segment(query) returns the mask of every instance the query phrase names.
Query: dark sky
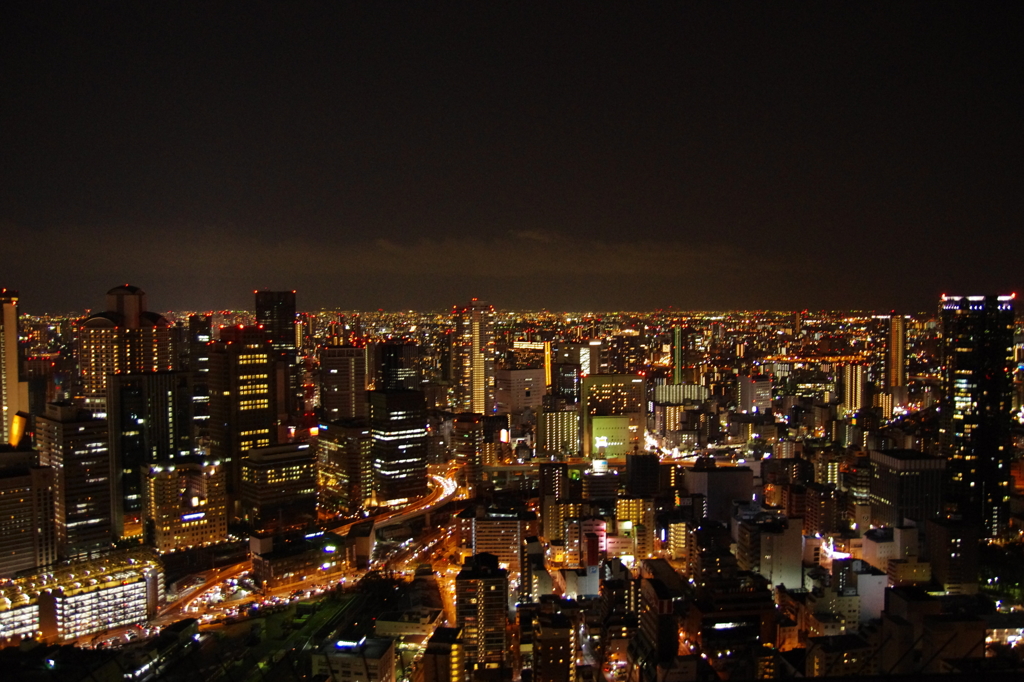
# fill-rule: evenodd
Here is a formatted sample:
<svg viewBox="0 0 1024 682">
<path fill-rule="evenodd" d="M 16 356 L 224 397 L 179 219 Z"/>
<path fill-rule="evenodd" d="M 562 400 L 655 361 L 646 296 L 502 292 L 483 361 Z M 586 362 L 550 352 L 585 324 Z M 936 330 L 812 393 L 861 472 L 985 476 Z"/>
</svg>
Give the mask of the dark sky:
<svg viewBox="0 0 1024 682">
<path fill-rule="evenodd" d="M 0 9 L 0 285 L 21 289 L 24 310 L 38 312 L 98 307 L 107 288 L 128 281 L 147 290 L 152 309 L 251 307 L 253 288 L 298 289 L 300 308 L 443 308 L 477 295 L 505 308 L 822 308 L 933 309 L 939 293 L 1023 292 L 1024 3 L 681 3 L 665 6 L 541 3 L 100 3 L 90 2 Z"/>
</svg>

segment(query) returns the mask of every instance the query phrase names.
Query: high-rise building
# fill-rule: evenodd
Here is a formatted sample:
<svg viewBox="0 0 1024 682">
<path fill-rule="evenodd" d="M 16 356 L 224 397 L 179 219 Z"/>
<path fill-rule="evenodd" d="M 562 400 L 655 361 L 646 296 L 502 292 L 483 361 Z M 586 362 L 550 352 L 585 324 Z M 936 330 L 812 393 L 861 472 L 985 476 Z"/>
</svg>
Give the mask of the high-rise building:
<svg viewBox="0 0 1024 682">
<path fill-rule="evenodd" d="M 372 458 L 374 474 L 374 491 L 379 502 L 386 505 L 402 504 L 427 493 L 427 420 L 425 398 L 423 392 L 410 390 L 393 391 L 370 391 L 370 424 L 372 444 Z"/>
<path fill-rule="evenodd" d="M 645 402 L 646 390 L 644 377 L 627 374 L 591 375 L 584 378 L 582 391 L 583 457 L 594 457 L 601 453 L 608 457 L 625 455 L 641 444 L 646 424 Z"/>
<path fill-rule="evenodd" d="M 946 461 L 941 458 L 911 450 L 888 450 L 883 452 L 871 451 L 870 456 L 872 471 L 870 491 L 871 521 L 873 525 L 894 527 L 903 524 L 905 519 L 910 519 L 918 523 L 938 518 L 942 511 L 942 494 L 946 476 Z"/>
<path fill-rule="evenodd" d="M 546 392 L 545 371 L 542 367 L 534 369 L 498 369 L 495 373 L 496 399 L 496 409 L 498 413 L 518 415 L 527 410 L 537 411 L 541 406 Z"/>
<path fill-rule="evenodd" d="M 475 497 L 479 492 L 478 488 L 482 477 L 482 469 L 484 462 L 484 416 L 472 413 L 462 413 L 455 416 L 452 421 L 451 452 L 454 460 L 465 465 L 463 470 L 466 480 L 466 486 L 470 497 Z"/>
<path fill-rule="evenodd" d="M 193 416 L 196 436 L 203 439 L 207 436 L 207 428 L 209 421 L 209 405 L 210 397 L 208 381 L 209 369 L 209 345 L 213 339 L 212 315 L 190 315 L 188 319 L 187 344 L 188 348 L 187 365 L 181 368 L 192 373 L 192 386 Z"/>
<path fill-rule="evenodd" d="M 494 414 L 496 407 L 495 384 L 495 347 L 493 330 L 494 318 L 494 308 L 487 303 L 474 298 L 469 304 L 455 311 L 456 327 L 455 349 L 453 362 L 458 370 L 459 393 L 457 397 L 459 405 L 464 411 L 488 415 Z"/>
<path fill-rule="evenodd" d="M 298 346 L 296 336 L 296 291 L 255 291 L 256 323 L 262 327 L 274 350 L 289 350 L 294 351 Z"/>
<path fill-rule="evenodd" d="M 757 376 L 740 376 L 737 381 L 737 411 L 744 413 L 763 413 L 772 407 L 772 386 L 771 377 L 764 375 Z"/>
<path fill-rule="evenodd" d="M 191 372 L 161 371 L 157 372 L 116 374 L 108 376 L 107 419 L 110 427 L 109 446 L 113 464 L 113 483 L 116 497 L 114 523 L 115 534 L 135 535 L 144 506 L 144 474 L 148 465 L 160 462 L 167 462 L 192 455 L 194 450 L 193 427 L 192 376 Z"/>
<path fill-rule="evenodd" d="M 18 412 L 29 412 L 28 382 L 21 381 L 20 373 L 18 291 L 0 289 L 0 443 L 8 443 L 10 439 L 12 420 Z"/>
<path fill-rule="evenodd" d="M 78 357 L 85 407 L 101 418 L 106 417 L 109 377 L 116 374 L 157 372 L 176 369 L 177 360 L 172 343 L 171 325 L 163 316 L 146 310 L 147 303 L 146 294 L 137 287 L 126 284 L 109 290 L 106 296 L 106 311 L 93 314 L 78 324 Z"/>
<path fill-rule="evenodd" d="M 226 467 L 229 499 L 236 499 L 240 485 L 240 458 L 252 448 L 265 447 L 278 442 L 278 423 L 275 390 L 276 379 L 275 362 L 270 342 L 261 329 L 254 327 L 231 327 L 220 330 L 220 339 L 210 344 L 209 356 L 210 418 L 208 428 L 210 440 L 210 455 Z"/>
<path fill-rule="evenodd" d="M 113 510 L 113 490 L 114 466 L 110 455 L 107 420 L 95 419 L 91 413 L 66 403 L 51 403 L 46 405 L 46 413 L 35 418 L 35 437 L 41 465 L 52 468 L 55 480 L 55 515 L 57 531 L 58 554 L 64 558 L 73 558 L 108 549 L 114 538 L 112 521 L 121 510 Z"/>
<path fill-rule="evenodd" d="M 243 517 L 256 527 L 266 528 L 271 524 L 286 525 L 306 522 L 315 517 L 317 501 L 317 450 L 304 443 L 294 443 L 251 449 L 241 460 L 241 486 L 239 496 Z"/>
<path fill-rule="evenodd" d="M 455 578 L 456 625 L 462 630 L 468 668 L 472 670 L 499 669 L 504 667 L 508 650 L 507 621 L 509 588 L 508 571 L 499 567 L 498 557 L 488 554 L 478 554 L 467 560 L 464 567 Z"/>
<path fill-rule="evenodd" d="M 37 454 L 32 451 L 13 450 L 8 446 L 0 446 L 0 531 L 0 579 L 11 578 L 17 573 L 52 563 L 57 559 L 57 538 L 55 518 L 56 485 L 53 468 L 38 465 Z"/>
<path fill-rule="evenodd" d="M 1012 421 L 1013 385 L 1012 379 L 1014 327 L 1014 296 L 941 296 L 942 335 L 942 393 L 939 411 L 939 437 L 942 453 L 948 460 L 949 502 L 966 521 L 983 524 L 988 535 L 997 535 L 1009 521 L 1007 505 L 1011 491 L 1010 463 L 1013 453 L 1010 430 Z"/>
<path fill-rule="evenodd" d="M 889 392 L 893 393 L 907 385 L 906 361 L 906 323 L 905 316 L 893 313 L 889 319 L 887 347 L 886 387 Z"/>
<path fill-rule="evenodd" d="M 373 380 L 375 390 L 420 390 L 422 384 L 420 368 L 420 348 L 415 343 L 395 342 L 373 344 L 372 349 L 375 360 Z"/>
<path fill-rule="evenodd" d="M 533 634 L 534 662 L 534 679 L 538 682 L 572 682 L 576 679 L 575 672 L 576 668 L 577 632 L 568 616 L 562 613 L 544 614 L 537 620 Z"/>
<path fill-rule="evenodd" d="M 372 442 L 368 423 L 362 419 L 343 422 L 327 422 L 319 425 L 317 439 L 318 465 L 318 508 L 325 514 L 352 513 L 360 509 L 370 496 L 373 485 Z"/>
<path fill-rule="evenodd" d="M 364 419 L 368 416 L 367 385 L 366 348 L 329 346 L 320 350 L 320 397 L 323 416 L 329 421 L 360 418 Z"/>
<path fill-rule="evenodd" d="M 625 486 L 627 495 L 641 497 L 654 497 L 659 494 L 660 468 L 660 459 L 656 453 L 635 453 L 626 454 L 626 481 Z"/>
<path fill-rule="evenodd" d="M 844 415 L 851 416 L 858 414 L 865 408 L 866 381 L 865 366 L 859 364 L 851 363 L 842 366 L 843 386 L 843 395 L 842 410 Z"/>
<path fill-rule="evenodd" d="M 190 457 L 166 464 L 149 464 L 145 470 L 146 498 L 145 518 L 148 543 L 161 553 L 218 543 L 227 540 L 227 502 L 224 470 L 218 462 L 197 457 Z"/>
<path fill-rule="evenodd" d="M 273 350 L 276 376 L 275 387 L 276 406 L 279 419 L 283 420 L 300 415 L 303 407 L 303 395 L 301 376 L 302 367 L 298 360 L 299 336 L 296 308 L 296 291 L 255 291 L 256 322 L 263 330 Z"/>
</svg>

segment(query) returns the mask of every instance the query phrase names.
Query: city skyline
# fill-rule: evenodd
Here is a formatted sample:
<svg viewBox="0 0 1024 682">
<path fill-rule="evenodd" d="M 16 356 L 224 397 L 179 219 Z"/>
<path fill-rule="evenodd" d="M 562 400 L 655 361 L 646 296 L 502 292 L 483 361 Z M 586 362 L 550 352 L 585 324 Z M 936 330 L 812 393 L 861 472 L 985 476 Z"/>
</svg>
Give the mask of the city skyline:
<svg viewBox="0 0 1024 682">
<path fill-rule="evenodd" d="M 226 5 L 204 3 L 171 9 L 148 7 L 6 8 L 1 47 L 8 104 L 0 114 L 0 220 L 2 285 L 23 291 L 25 311 L 40 312 L 96 307 L 78 293 L 136 281 L 170 309 L 241 308 L 252 288 L 303 291 L 305 309 L 440 309 L 475 295 L 505 309 L 929 309 L 941 292 L 1019 292 L 1024 282 L 1014 256 L 1024 245 L 1015 217 L 1021 187 L 1020 70 L 1014 43 L 1024 18 L 1021 6 L 865 5 L 845 10 L 801 5 L 636 7 L 480 7 L 453 12 L 400 4 L 371 8 L 253 4 L 243 16 Z"/>
</svg>

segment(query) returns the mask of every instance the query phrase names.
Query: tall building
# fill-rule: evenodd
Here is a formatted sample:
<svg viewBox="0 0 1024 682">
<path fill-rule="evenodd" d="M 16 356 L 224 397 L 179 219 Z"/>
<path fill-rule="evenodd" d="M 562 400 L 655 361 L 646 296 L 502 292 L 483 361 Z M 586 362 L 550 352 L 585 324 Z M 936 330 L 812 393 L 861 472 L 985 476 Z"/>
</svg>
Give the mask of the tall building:
<svg viewBox="0 0 1024 682">
<path fill-rule="evenodd" d="M 176 369 L 177 361 L 173 346 L 171 325 L 163 316 L 146 310 L 147 304 L 146 293 L 137 287 L 126 284 L 109 290 L 106 296 L 106 310 L 89 316 L 78 324 L 78 357 L 85 407 L 101 418 L 106 416 L 109 377 L 114 374 L 158 372 Z"/>
<path fill-rule="evenodd" d="M 66 403 L 49 403 L 43 415 L 36 417 L 35 424 L 36 447 L 39 452 L 40 464 L 53 468 L 55 491 L 55 516 L 57 532 L 58 554 L 64 558 L 73 558 L 108 549 L 114 539 L 112 521 L 120 511 L 113 508 L 113 489 L 114 467 L 110 452 L 107 420 L 95 419 L 91 413 Z"/>
<path fill-rule="evenodd" d="M 36 452 L 29 451 L 14 451 L 6 445 L 0 452 L 0 580 L 13 577 L 17 573 L 53 563 L 57 558 L 57 539 L 55 517 L 56 488 L 53 468 L 38 465 Z"/>
<path fill-rule="evenodd" d="M 946 461 L 941 458 L 911 450 L 888 450 L 883 452 L 871 451 L 870 456 L 872 471 L 870 490 L 871 522 L 877 526 L 895 527 L 903 524 L 906 518 L 919 523 L 939 517 L 942 511 L 942 494 L 946 476 Z"/>
<path fill-rule="evenodd" d="M 10 439 L 12 420 L 18 412 L 29 412 L 28 382 L 21 381 L 20 374 L 18 292 L 6 289 L 0 289 L 0 443 L 8 443 Z"/>
<path fill-rule="evenodd" d="M 139 524 L 144 506 L 144 476 L 147 466 L 159 462 L 167 462 L 192 455 L 194 450 L 193 427 L 192 376 L 190 372 L 163 371 L 159 372 L 116 374 L 108 377 L 107 417 L 110 428 L 109 445 L 113 465 L 115 494 L 119 501 L 114 512 L 115 533 L 133 535 L 142 528 Z"/>
<path fill-rule="evenodd" d="M 758 376 L 740 376 L 737 381 L 737 410 L 743 413 L 763 413 L 772 407 L 772 386 L 771 377 L 764 375 Z"/>
<path fill-rule="evenodd" d="M 298 358 L 299 338 L 299 328 L 297 324 L 296 301 L 296 291 L 255 291 L 256 323 L 263 328 L 274 354 L 276 379 L 274 384 L 277 410 L 279 419 L 283 420 L 300 415 L 303 408 L 303 394 L 301 376 L 302 368 Z"/>
<path fill-rule="evenodd" d="M 323 416 L 329 421 L 360 418 L 364 419 L 368 416 L 366 348 L 329 346 L 320 350 L 320 397 Z"/>
<path fill-rule="evenodd" d="M 217 461 L 191 457 L 168 464 L 149 464 L 145 470 L 146 498 L 145 518 L 148 543 L 161 553 L 182 550 L 221 542 L 227 539 L 227 501 L 224 470 Z"/>
<path fill-rule="evenodd" d="M 451 450 L 454 461 L 464 465 L 467 490 L 471 498 L 478 494 L 482 475 L 482 468 L 484 464 L 484 416 L 472 413 L 462 413 L 456 415 L 452 421 Z"/>
<path fill-rule="evenodd" d="M 907 383 L 906 360 L 906 322 L 905 317 L 894 313 L 890 316 L 888 328 L 886 375 L 886 388 L 891 393 L 896 393 L 900 388 L 905 389 Z"/>
<path fill-rule="evenodd" d="M 378 501 L 386 505 L 402 504 L 427 493 L 427 421 L 425 397 L 421 391 L 402 390 L 398 391 L 370 391 L 370 422 L 375 493 Z"/>
<path fill-rule="evenodd" d="M 252 449 L 241 460 L 241 486 L 239 496 L 242 515 L 249 523 L 258 528 L 266 528 L 275 523 L 280 526 L 307 522 L 316 515 L 317 495 L 317 450 L 304 443 L 293 443 Z"/>
<path fill-rule="evenodd" d="M 601 453 L 609 457 L 626 455 L 641 444 L 646 424 L 646 413 L 645 408 L 646 390 L 644 377 L 627 374 L 612 374 L 608 375 L 591 375 L 584 378 L 582 391 L 583 457 L 594 457 Z"/>
<path fill-rule="evenodd" d="M 236 499 L 240 485 L 240 458 L 252 448 L 265 447 L 278 442 L 278 423 L 275 386 L 276 382 L 275 361 L 270 341 L 261 329 L 254 327 L 232 327 L 221 329 L 219 340 L 210 344 L 209 355 L 210 420 L 208 426 L 210 455 L 224 464 L 227 469 L 227 482 L 229 499 Z"/>
<path fill-rule="evenodd" d="M 498 557 L 490 554 L 479 554 L 468 559 L 464 567 L 455 578 L 455 599 L 457 627 L 462 630 L 467 663 L 470 670 L 499 669 L 504 668 L 509 645 L 507 634 L 508 597 L 509 593 L 508 571 L 499 567 Z"/>
<path fill-rule="evenodd" d="M 293 351 L 297 348 L 296 327 L 296 291 L 255 291 L 256 324 L 262 326 L 274 350 L 279 351 L 287 350 Z"/>
<path fill-rule="evenodd" d="M 494 318 L 493 306 L 474 298 L 468 305 L 455 311 L 456 329 L 457 359 L 452 358 L 459 372 L 459 405 L 464 411 L 488 415 L 494 414 L 496 407 L 495 382 L 495 347 L 493 330 Z"/>
<path fill-rule="evenodd" d="M 849 416 L 855 415 L 865 408 L 866 379 L 865 366 L 859 364 L 852 363 L 843 365 L 843 397 L 842 406 L 843 414 Z"/>
<path fill-rule="evenodd" d="M 997 535 L 1008 523 L 1008 501 L 1012 489 L 1010 467 L 1013 451 L 1011 437 L 1013 386 L 1014 296 L 943 296 L 941 302 L 942 335 L 942 393 L 939 412 L 939 437 L 942 453 L 947 458 L 950 487 L 948 498 L 957 513 L 970 522 L 983 524 L 988 535 Z"/>
<path fill-rule="evenodd" d="M 420 348 L 415 343 L 395 342 L 380 343 L 372 346 L 375 360 L 374 377 L 373 383 L 376 390 L 417 390 L 421 389 L 420 354 Z"/>
<path fill-rule="evenodd" d="M 370 496 L 373 485 L 372 444 L 368 423 L 363 420 L 342 422 L 327 422 L 319 425 L 317 439 L 318 467 L 318 507 L 323 514 L 350 514 L 359 510 Z"/>
</svg>

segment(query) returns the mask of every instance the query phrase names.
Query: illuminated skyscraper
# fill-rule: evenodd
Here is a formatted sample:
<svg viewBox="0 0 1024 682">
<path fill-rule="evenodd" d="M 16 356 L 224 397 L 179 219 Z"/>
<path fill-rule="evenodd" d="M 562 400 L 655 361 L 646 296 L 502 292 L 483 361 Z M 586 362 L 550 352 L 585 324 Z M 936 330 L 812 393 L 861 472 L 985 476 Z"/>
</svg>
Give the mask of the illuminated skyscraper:
<svg viewBox="0 0 1024 682">
<path fill-rule="evenodd" d="M 36 453 L 29 451 L 12 451 L 6 446 L 0 446 L 0 579 L 11 578 L 18 572 L 53 563 L 57 557 L 57 545 L 55 515 L 55 496 L 56 490 L 53 468 L 45 466 L 38 466 Z"/>
<path fill-rule="evenodd" d="M 107 416 L 107 379 L 114 374 L 154 372 L 176 369 L 176 360 L 172 347 L 170 323 L 161 315 L 146 310 L 147 303 L 145 291 L 127 284 L 108 290 L 106 297 L 106 311 L 94 314 L 83 320 L 78 327 L 79 367 L 86 408 L 103 417 Z"/>
<path fill-rule="evenodd" d="M 109 446 L 107 421 L 94 418 L 91 413 L 66 403 L 46 404 L 46 413 L 35 418 L 35 437 L 41 465 L 52 467 L 55 477 L 55 498 L 58 552 L 62 557 L 73 558 L 109 548 L 113 540 L 113 520 L 121 511 L 112 507 L 113 476 L 114 469 Z"/>
<path fill-rule="evenodd" d="M 399 504 L 427 494 L 427 418 L 424 394 L 420 391 L 401 390 L 397 391 L 370 391 L 370 421 L 375 493 L 380 504 Z"/>
<path fill-rule="evenodd" d="M 887 350 L 886 387 L 891 394 L 898 389 L 906 387 L 907 382 L 906 369 L 906 352 L 905 348 L 906 332 L 906 321 L 903 315 L 894 314 L 890 317 Z"/>
<path fill-rule="evenodd" d="M 646 390 L 644 378 L 636 375 L 617 374 L 613 375 L 592 375 L 584 378 L 582 388 L 583 457 L 594 457 L 601 453 L 608 457 L 625 455 L 641 444 L 646 424 L 645 407 Z"/>
<path fill-rule="evenodd" d="M 342 419 L 364 418 L 368 417 L 366 349 L 355 347 L 327 346 L 320 351 L 320 399 L 324 418 L 330 421 Z"/>
<path fill-rule="evenodd" d="M 499 567 L 498 557 L 487 553 L 476 555 L 468 559 L 455 581 L 456 625 L 462 630 L 467 663 L 473 670 L 496 669 L 504 667 L 508 650 L 507 621 L 509 585 L 508 571 Z"/>
<path fill-rule="evenodd" d="M 222 542 L 227 539 L 227 506 L 224 470 L 217 462 L 196 457 L 190 457 L 173 463 L 148 465 L 145 472 L 147 541 L 161 553 Z"/>
<path fill-rule="evenodd" d="M 6 443 L 10 440 L 11 425 L 14 415 L 20 411 L 29 412 L 28 383 L 20 380 L 20 359 L 18 341 L 18 292 L 6 289 L 0 289 L 0 443 Z"/>
<path fill-rule="evenodd" d="M 279 418 L 285 420 L 289 417 L 298 417 L 303 411 L 301 370 L 298 352 L 300 345 L 298 337 L 300 328 L 297 324 L 296 301 L 296 291 L 255 291 L 256 324 L 262 327 L 275 353 L 276 393 L 276 406 Z"/>
<path fill-rule="evenodd" d="M 942 360 L 942 388 L 939 435 L 942 452 L 947 459 L 950 478 L 949 502 L 966 521 L 983 524 L 988 535 L 996 535 L 1008 522 L 1008 502 L 1011 490 L 1010 462 L 1013 454 L 1011 432 L 1013 387 L 1012 378 L 1014 319 L 1014 296 L 943 296 L 940 309 L 943 333 Z"/>
<path fill-rule="evenodd" d="M 114 530 L 117 535 L 134 535 L 140 532 L 144 502 L 144 475 L 148 465 L 166 462 L 192 455 L 194 447 L 193 430 L 192 373 L 170 371 L 111 375 L 108 379 L 107 418 L 110 428 L 110 452 L 113 463 L 115 502 Z"/>
<path fill-rule="evenodd" d="M 488 415 L 494 414 L 496 407 L 495 382 L 495 348 L 493 334 L 494 310 L 492 306 L 482 300 L 472 299 L 469 305 L 456 310 L 456 341 L 459 360 L 453 360 L 460 370 L 459 383 L 459 406 L 464 411 Z"/>
<path fill-rule="evenodd" d="M 275 392 L 276 377 L 274 352 L 270 341 L 260 328 L 253 327 L 232 327 L 220 329 L 220 340 L 209 344 L 209 364 L 210 416 L 208 428 L 210 439 L 210 455 L 226 466 L 229 498 L 236 498 L 240 487 L 240 458 L 252 448 L 269 446 L 278 442 L 278 426 Z"/>
<path fill-rule="evenodd" d="M 255 291 L 256 323 L 262 326 L 274 350 L 280 351 L 287 350 L 293 351 L 297 348 L 296 329 L 296 291 Z"/>
<path fill-rule="evenodd" d="M 844 365 L 842 369 L 843 385 L 843 396 L 842 409 L 844 416 L 853 416 L 860 412 L 865 406 L 865 369 L 863 365 L 851 363 Z"/>
</svg>

